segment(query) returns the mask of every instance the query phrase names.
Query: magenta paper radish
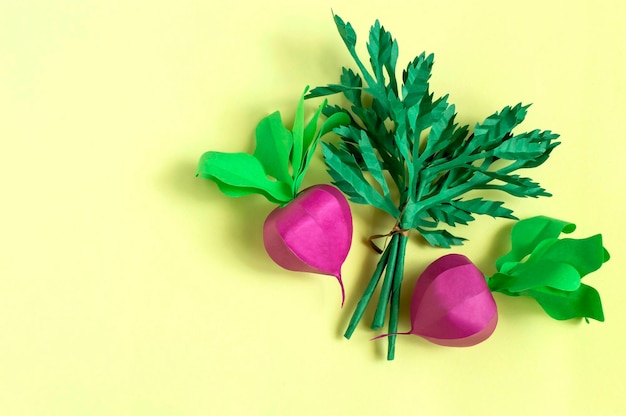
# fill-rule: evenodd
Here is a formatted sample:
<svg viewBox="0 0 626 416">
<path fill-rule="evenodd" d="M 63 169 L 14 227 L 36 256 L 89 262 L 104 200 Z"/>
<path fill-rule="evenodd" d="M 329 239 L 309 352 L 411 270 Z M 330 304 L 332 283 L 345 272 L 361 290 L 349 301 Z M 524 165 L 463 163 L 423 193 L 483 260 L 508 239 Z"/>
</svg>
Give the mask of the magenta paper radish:
<svg viewBox="0 0 626 416">
<path fill-rule="evenodd" d="M 434 343 L 445 346 L 465 347 L 477 344 L 488 338 L 494 332 L 498 319 L 496 304 L 483 274 L 467 257 L 457 254 L 449 254 L 436 260 L 427 267 L 417 281 L 413 293 L 410 311 L 412 328 L 408 333 L 420 336 Z"/>
<path fill-rule="evenodd" d="M 268 216 L 263 229 L 264 243 L 268 254 L 278 265 L 289 270 L 317 273 L 336 277 L 341 287 L 343 305 L 345 294 L 341 277 L 341 268 L 350 248 L 352 236 L 352 219 L 348 204 L 342 193 L 329 185 L 320 185 L 309 188 L 299 193 L 299 188 L 320 138 L 340 125 L 346 124 L 351 120 L 346 113 L 340 112 L 328 118 L 318 131 L 317 122 L 326 102 L 321 105 L 308 124 L 304 123 L 304 93 L 297 108 L 293 127 L 291 131 L 284 126 L 279 111 L 261 119 L 256 129 L 256 146 L 254 154 L 207 151 L 200 159 L 197 175 L 215 182 L 223 193 L 233 198 L 256 193 L 265 196 L 269 201 L 281 205 Z"/>
<path fill-rule="evenodd" d="M 323 274 L 333 276 L 337 278 L 342 290 L 342 306 L 345 299 L 345 293 L 341 275 L 341 267 L 350 249 L 352 233 L 352 224 L 350 208 L 342 193 L 330 185 L 316 185 L 305 190 L 284 207 L 279 207 L 270 213 L 264 224 L 264 245 L 269 256 L 280 266 L 289 270 Z"/>
<path fill-rule="evenodd" d="M 483 274 L 467 257 L 457 254 L 450 254 L 441 257 L 430 264 L 417 280 L 412 296 L 410 312 L 411 329 L 407 332 L 384 334 L 373 339 L 413 334 L 439 345 L 453 347 L 467 347 L 475 345 L 487 339 L 494 331 L 498 322 L 497 306 Z"/>
</svg>

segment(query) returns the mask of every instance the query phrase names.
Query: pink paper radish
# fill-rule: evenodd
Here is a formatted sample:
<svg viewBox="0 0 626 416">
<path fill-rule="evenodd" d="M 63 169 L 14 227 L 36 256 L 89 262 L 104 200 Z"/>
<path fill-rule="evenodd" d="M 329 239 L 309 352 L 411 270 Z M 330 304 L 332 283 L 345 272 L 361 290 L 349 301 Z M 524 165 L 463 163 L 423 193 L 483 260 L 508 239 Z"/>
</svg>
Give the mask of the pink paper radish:
<svg viewBox="0 0 626 416">
<path fill-rule="evenodd" d="M 351 245 L 352 233 L 352 218 L 348 203 L 341 192 L 329 185 L 317 185 L 306 189 L 284 207 L 279 207 L 270 213 L 264 224 L 263 234 L 266 251 L 277 264 L 288 270 L 317 273 L 336 277 L 341 287 L 343 304 L 345 300 L 345 292 L 341 276 L 341 267 L 347 256 Z"/>
<path fill-rule="evenodd" d="M 275 112 L 259 121 L 256 130 L 256 146 L 253 154 L 210 151 L 204 153 L 199 162 L 197 175 L 215 182 L 221 191 L 228 196 L 237 197 L 259 193 L 271 202 L 279 205 L 267 218 L 264 225 L 264 244 L 267 252 L 277 264 L 288 270 L 316 273 L 335 276 L 340 283 L 342 295 L 342 306 L 345 299 L 345 293 L 341 277 L 341 267 L 351 246 L 352 232 L 352 218 L 347 201 L 341 192 L 329 185 L 318 185 L 299 192 L 300 187 L 321 137 L 338 127 L 350 123 L 350 116 L 344 112 L 336 112 L 328 117 L 318 130 L 318 119 L 326 105 L 326 100 L 306 125 L 304 121 L 304 95 L 308 90 L 308 86 L 300 97 L 291 131 L 284 125 L 279 112 Z"/>
<path fill-rule="evenodd" d="M 464 347 L 475 345 L 487 339 L 494 331 L 498 321 L 496 304 L 482 273 L 467 257 L 457 254 L 449 254 L 436 260 L 427 267 L 418 280 L 414 288 L 410 312 L 412 326 L 409 333 L 420 336 L 436 344 L 445 346 Z"/>
</svg>

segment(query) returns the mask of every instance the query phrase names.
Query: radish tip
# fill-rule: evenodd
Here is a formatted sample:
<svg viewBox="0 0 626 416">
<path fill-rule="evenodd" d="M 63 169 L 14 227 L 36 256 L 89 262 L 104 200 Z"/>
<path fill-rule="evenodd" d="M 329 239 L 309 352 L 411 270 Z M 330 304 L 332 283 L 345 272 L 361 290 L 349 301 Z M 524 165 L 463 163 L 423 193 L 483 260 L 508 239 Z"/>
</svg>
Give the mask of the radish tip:
<svg viewBox="0 0 626 416">
<path fill-rule="evenodd" d="M 341 274 L 339 274 L 335 276 L 337 279 L 340 285 L 341 289 L 342 299 L 341 304 L 341 308 L 343 308 L 345 301 L 345 289 L 342 281 Z"/>
</svg>

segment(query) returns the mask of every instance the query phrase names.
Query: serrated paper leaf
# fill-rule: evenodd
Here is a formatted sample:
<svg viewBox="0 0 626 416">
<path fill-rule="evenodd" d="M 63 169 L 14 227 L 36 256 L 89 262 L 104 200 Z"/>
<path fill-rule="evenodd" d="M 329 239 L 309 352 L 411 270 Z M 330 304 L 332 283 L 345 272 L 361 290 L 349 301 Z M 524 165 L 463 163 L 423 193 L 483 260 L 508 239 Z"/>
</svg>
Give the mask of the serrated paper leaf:
<svg viewBox="0 0 626 416">
<path fill-rule="evenodd" d="M 527 177 L 522 177 L 516 174 L 505 174 L 481 169 L 469 168 L 477 171 L 473 178 L 479 183 L 481 175 L 488 178 L 498 180 L 504 182 L 503 184 L 491 183 L 476 186 L 477 189 L 490 189 L 503 191 L 517 197 L 529 197 L 550 196 L 552 195 L 539 185 L 540 184 Z"/>
<path fill-rule="evenodd" d="M 404 85 L 403 94 L 403 99 L 408 107 L 413 105 L 420 101 L 421 99 L 428 90 L 429 81 L 434 61 L 434 54 L 421 53 L 407 65 L 407 67 L 403 72 L 403 81 Z"/>
<path fill-rule="evenodd" d="M 341 84 L 344 88 L 343 92 L 346 98 L 351 102 L 356 105 L 361 105 L 361 90 L 363 85 L 362 80 L 360 76 L 350 69 L 342 68 L 342 73 L 340 78 Z"/>
<path fill-rule="evenodd" d="M 375 152 L 367 135 L 364 131 L 361 131 L 360 139 L 358 144 L 365 163 L 371 175 L 381 187 L 384 196 L 390 200 L 390 191 L 383 173 L 381 164 L 375 153 Z"/>
<path fill-rule="evenodd" d="M 438 247 L 449 248 L 454 245 L 462 245 L 466 239 L 460 237 L 456 237 L 446 230 L 437 230 L 431 231 L 429 230 L 419 229 L 420 233 L 424 238 L 431 246 Z"/>
<path fill-rule="evenodd" d="M 513 211 L 503 206 L 503 202 L 486 200 L 482 198 L 475 198 L 468 200 L 456 200 L 450 203 L 454 206 L 460 209 L 480 215 L 488 215 L 495 218 L 499 217 L 511 219 L 518 219 L 513 215 Z"/>
<path fill-rule="evenodd" d="M 468 212 L 446 203 L 433 207 L 432 207 L 427 210 L 431 217 L 438 222 L 440 221 L 452 226 L 459 224 L 465 225 L 474 220 L 474 217 Z"/>
<path fill-rule="evenodd" d="M 414 134 L 419 135 L 422 131 L 431 126 L 434 121 L 439 119 L 444 111 L 449 107 L 448 98 L 447 94 L 433 101 L 434 95 L 426 93 L 423 98 L 416 104 L 407 109 L 407 116 L 409 120 L 409 124 Z"/>
<path fill-rule="evenodd" d="M 451 105 L 443 111 L 438 119 L 434 120 L 428 136 L 426 147 L 421 157 L 425 158 L 430 156 L 447 147 L 452 138 L 451 132 L 454 131 L 454 126 L 453 122 L 455 114 L 455 105 Z"/>
<path fill-rule="evenodd" d="M 395 39 L 391 38 L 391 34 L 389 32 L 389 36 L 392 40 L 390 50 L 390 55 L 388 59 L 384 64 L 384 65 L 389 76 L 389 87 L 394 93 L 397 97 L 398 93 L 396 75 L 396 66 L 398 58 L 399 52 L 399 47 L 397 42 Z"/>
<path fill-rule="evenodd" d="M 549 140 L 541 140 L 540 133 L 538 130 L 532 132 L 519 134 L 505 141 L 500 145 L 494 149 L 494 155 L 500 158 L 510 160 L 519 160 L 523 161 L 536 159 L 542 155 L 548 150 Z"/>
<path fill-rule="evenodd" d="M 350 51 L 354 50 L 356 44 L 357 36 L 351 24 L 349 23 L 346 24 L 338 15 L 333 15 L 334 20 L 339 33 L 346 46 Z"/>
<path fill-rule="evenodd" d="M 428 90 L 430 76 L 434 61 L 434 55 L 422 53 L 407 65 L 407 69 L 403 73 L 403 77 L 404 85 L 402 89 L 404 103 L 407 108 L 418 105 Z"/>
<path fill-rule="evenodd" d="M 397 84 L 395 74 L 395 69 L 398 56 L 398 46 L 396 41 L 392 38 L 391 34 L 384 29 L 377 19 L 370 29 L 369 40 L 367 47 L 370 57 L 370 63 L 379 84 L 385 86 L 386 84 L 384 71 L 385 73 L 385 69 L 389 78 L 389 89 L 396 97 L 397 93 Z"/>
<path fill-rule="evenodd" d="M 481 149 L 488 150 L 498 145 L 506 135 L 510 134 L 513 128 L 523 121 L 527 112 L 528 106 L 522 106 L 521 103 L 514 107 L 506 106 L 502 111 L 497 112 L 490 116 L 482 123 L 475 126 L 474 131 L 474 135 L 470 145 L 470 149 Z"/>
<path fill-rule="evenodd" d="M 359 167 L 350 155 L 346 153 L 342 155 L 340 149 L 322 142 L 322 151 L 331 176 L 335 184 L 355 202 L 369 204 L 389 213 L 394 217 L 399 214 L 399 210 L 392 204 L 382 196 L 376 190 L 363 176 Z"/>
</svg>

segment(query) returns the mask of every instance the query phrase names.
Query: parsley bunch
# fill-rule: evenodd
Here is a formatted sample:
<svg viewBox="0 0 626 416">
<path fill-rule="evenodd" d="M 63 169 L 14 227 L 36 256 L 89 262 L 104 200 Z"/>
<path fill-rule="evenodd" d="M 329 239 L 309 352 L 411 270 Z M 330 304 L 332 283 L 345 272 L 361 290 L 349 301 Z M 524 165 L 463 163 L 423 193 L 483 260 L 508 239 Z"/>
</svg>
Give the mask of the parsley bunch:
<svg viewBox="0 0 626 416">
<path fill-rule="evenodd" d="M 323 114 L 328 117 L 341 112 L 350 112 L 350 123 L 333 130 L 342 138 L 338 145 L 322 143 L 325 162 L 335 185 L 354 202 L 371 205 L 388 213 L 395 219 L 396 224 L 369 283 L 356 308 L 345 334 L 345 338 L 350 338 L 381 279 L 384 275 L 372 328 L 377 330 L 383 326 L 390 305 L 388 332 L 388 360 L 394 359 L 400 299 L 406 248 L 410 232 L 417 232 L 432 246 L 447 247 L 462 244 L 464 239 L 440 227 L 443 223 L 449 226 L 466 225 L 478 215 L 516 219 L 512 211 L 499 202 L 480 198 L 462 198 L 468 191 L 484 189 L 502 191 L 517 197 L 551 196 L 539 184 L 513 172 L 541 165 L 559 143 L 555 132 L 535 130 L 516 134 L 511 131 L 524 120 L 529 106 L 520 104 L 506 107 L 488 117 L 470 132 L 469 126 L 457 124 L 455 106 L 448 102 L 448 96 L 436 97 L 428 88 L 435 55 L 422 53 L 409 62 L 400 79 L 395 76 L 399 44 L 377 21 L 371 26 L 367 48 L 371 69 L 367 68 L 355 52 L 357 37 L 352 25 L 334 14 L 334 20 L 341 37 L 358 68 L 358 72 L 343 67 L 339 83 L 316 88 L 310 91 L 306 98 L 319 97 L 342 93 L 350 104 L 348 110 L 336 105 L 324 107 Z"/>
</svg>

